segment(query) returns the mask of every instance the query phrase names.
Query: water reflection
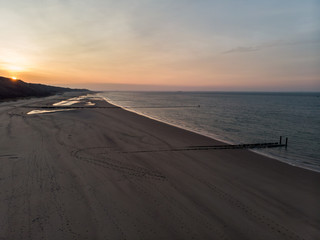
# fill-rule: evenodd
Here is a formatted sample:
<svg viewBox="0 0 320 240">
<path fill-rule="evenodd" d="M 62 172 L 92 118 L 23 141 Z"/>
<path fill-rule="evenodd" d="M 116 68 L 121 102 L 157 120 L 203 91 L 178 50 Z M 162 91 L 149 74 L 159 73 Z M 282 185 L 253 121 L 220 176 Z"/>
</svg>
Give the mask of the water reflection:
<svg viewBox="0 0 320 240">
<path fill-rule="evenodd" d="M 33 110 L 27 113 L 29 115 L 36 114 L 51 113 L 63 111 L 68 111 L 73 110 L 75 109 L 56 109 L 52 110 Z"/>
</svg>

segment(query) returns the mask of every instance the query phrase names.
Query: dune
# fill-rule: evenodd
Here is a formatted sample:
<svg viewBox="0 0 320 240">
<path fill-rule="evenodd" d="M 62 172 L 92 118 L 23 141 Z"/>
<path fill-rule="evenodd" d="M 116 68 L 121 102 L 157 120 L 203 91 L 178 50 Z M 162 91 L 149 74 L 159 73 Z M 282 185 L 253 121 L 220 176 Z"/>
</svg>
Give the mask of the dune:
<svg viewBox="0 0 320 240">
<path fill-rule="evenodd" d="M 30 97 L 43 97 L 57 94 L 61 94 L 65 92 L 90 92 L 89 90 L 83 89 L 75 89 L 59 87 L 40 84 L 28 83 L 18 79 L 13 79 L 2 77 L 0 75 L 0 101 L 4 101 L 11 99 L 25 98 Z"/>
</svg>

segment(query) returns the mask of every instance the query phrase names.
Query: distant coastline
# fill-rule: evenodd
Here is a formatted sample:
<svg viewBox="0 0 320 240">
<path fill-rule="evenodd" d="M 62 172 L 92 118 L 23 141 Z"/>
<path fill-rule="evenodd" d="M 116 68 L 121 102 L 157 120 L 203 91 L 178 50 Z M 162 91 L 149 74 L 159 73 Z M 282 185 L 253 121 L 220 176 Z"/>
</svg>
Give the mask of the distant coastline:
<svg viewBox="0 0 320 240">
<path fill-rule="evenodd" d="M 67 92 L 92 92 L 87 89 L 75 89 L 59 87 L 40 84 L 27 83 L 21 80 L 17 80 L 0 76 L 0 102 L 4 101 L 13 100 L 24 98 L 35 97 L 44 97 L 62 93 Z"/>
</svg>

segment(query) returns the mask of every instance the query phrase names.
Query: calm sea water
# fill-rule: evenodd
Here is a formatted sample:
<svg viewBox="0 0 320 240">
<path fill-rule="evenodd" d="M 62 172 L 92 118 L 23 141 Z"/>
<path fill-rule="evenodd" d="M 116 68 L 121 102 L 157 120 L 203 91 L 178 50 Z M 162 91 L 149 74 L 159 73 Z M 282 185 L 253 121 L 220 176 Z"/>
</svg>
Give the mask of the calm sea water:
<svg viewBox="0 0 320 240">
<path fill-rule="evenodd" d="M 190 130 L 225 142 L 234 144 L 268 142 L 278 142 L 280 135 L 288 138 L 288 148 L 261 149 L 257 152 L 294 165 L 314 170 L 320 172 L 320 93 L 232 93 L 210 92 L 104 92 L 103 96 L 113 103 L 158 120 Z"/>
</svg>

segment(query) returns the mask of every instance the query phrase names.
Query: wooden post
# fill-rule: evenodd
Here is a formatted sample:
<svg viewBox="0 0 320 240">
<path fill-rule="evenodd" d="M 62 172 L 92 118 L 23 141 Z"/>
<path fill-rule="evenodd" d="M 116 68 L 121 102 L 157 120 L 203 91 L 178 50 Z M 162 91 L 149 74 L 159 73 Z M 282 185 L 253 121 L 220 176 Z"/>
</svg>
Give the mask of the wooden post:
<svg viewBox="0 0 320 240">
<path fill-rule="evenodd" d="M 279 143 L 281 146 L 282 142 L 282 136 L 280 136 L 280 141 Z"/>
<path fill-rule="evenodd" d="M 288 137 L 286 137 L 285 147 L 287 148 L 288 142 Z"/>
</svg>

